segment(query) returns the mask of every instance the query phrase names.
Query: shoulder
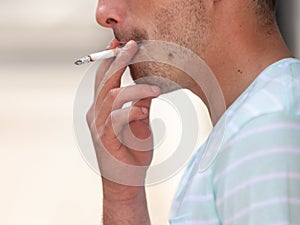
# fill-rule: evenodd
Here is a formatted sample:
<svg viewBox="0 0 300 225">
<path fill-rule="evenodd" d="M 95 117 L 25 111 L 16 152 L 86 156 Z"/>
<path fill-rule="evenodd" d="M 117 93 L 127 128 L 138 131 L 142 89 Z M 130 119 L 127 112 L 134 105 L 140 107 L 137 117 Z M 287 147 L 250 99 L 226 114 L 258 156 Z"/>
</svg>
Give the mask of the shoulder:
<svg viewBox="0 0 300 225">
<path fill-rule="evenodd" d="M 237 100 L 232 105 L 224 114 L 214 128 L 205 145 L 204 152 L 200 165 L 200 170 L 205 170 L 221 155 L 233 155 L 233 151 L 228 151 L 228 148 L 243 149 L 254 144 L 266 145 L 271 143 L 275 136 L 274 132 L 268 132 L 268 128 L 272 131 L 278 131 L 276 135 L 279 136 L 278 141 L 283 139 L 287 142 L 288 132 L 284 129 L 280 129 L 285 124 L 289 123 L 299 124 L 300 108 L 300 60 L 294 59 L 283 59 L 267 67 Z"/>
<path fill-rule="evenodd" d="M 282 157 L 282 153 L 288 155 L 292 156 L 295 150 L 300 157 L 300 60 L 292 59 L 286 59 L 273 64 L 264 71 L 249 88 L 234 104 L 224 115 L 223 120 L 223 140 L 219 150 L 215 162 L 216 170 L 222 170 L 241 160 L 249 159 L 254 157 L 257 161 L 252 161 L 255 165 L 261 160 L 279 160 L 287 159 L 287 164 L 290 157 Z M 270 158 L 265 158 L 268 154 Z M 261 168 L 261 165 L 256 167 Z"/>
<path fill-rule="evenodd" d="M 238 133 L 226 142 L 214 163 L 213 181 L 216 198 L 216 203 L 220 214 L 224 220 L 224 224 L 269 224 L 281 221 L 296 221 L 300 223 L 297 211 L 300 209 L 300 194 L 299 190 L 300 184 L 300 117 L 293 115 L 280 112 L 267 114 L 254 118 L 245 124 Z M 274 217 L 265 217 L 265 215 L 277 215 Z"/>
<path fill-rule="evenodd" d="M 249 123 L 255 123 L 256 119 L 260 120 L 265 115 L 276 114 L 281 115 L 288 114 L 292 116 L 300 115 L 300 60 L 290 58 L 281 60 L 267 67 L 247 89 L 233 104 L 224 115 L 226 118 L 226 130 L 230 132 L 230 136 L 234 135 L 240 132 L 241 129 Z"/>
</svg>

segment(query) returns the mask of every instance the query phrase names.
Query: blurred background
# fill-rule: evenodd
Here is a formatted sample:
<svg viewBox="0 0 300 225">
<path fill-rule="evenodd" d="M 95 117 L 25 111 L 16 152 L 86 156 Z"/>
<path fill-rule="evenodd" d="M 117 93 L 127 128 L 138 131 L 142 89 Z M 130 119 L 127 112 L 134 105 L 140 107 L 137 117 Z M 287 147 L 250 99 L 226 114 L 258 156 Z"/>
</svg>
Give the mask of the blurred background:
<svg viewBox="0 0 300 225">
<path fill-rule="evenodd" d="M 73 132 L 73 103 L 78 85 L 88 69 L 87 66 L 75 67 L 73 61 L 77 58 L 91 52 L 105 48 L 112 38 L 111 30 L 100 28 L 95 22 L 94 15 L 97 1 L 59 0 L 46 1 L 40 0 L 12 0 L 8 1 L 0 0 L 0 104 L 0 225 L 64 225 L 99 224 L 101 216 L 101 183 L 98 175 L 91 170 L 79 152 Z M 278 19 L 286 41 L 295 56 L 300 57 L 300 0 L 281 0 L 279 4 Z M 166 219 L 169 206 L 176 180 L 171 180 L 151 188 L 152 195 L 156 196 L 151 204 L 150 211 L 157 215 L 153 224 L 164 224 Z"/>
<path fill-rule="evenodd" d="M 101 216 L 101 189 L 99 176 L 90 169 L 81 156 L 73 134 L 73 104 L 77 88 L 88 67 L 76 67 L 73 63 L 75 59 L 93 51 L 105 48 L 111 38 L 111 32 L 98 27 L 93 16 L 98 1 L 58 0 L 47 1 L 39 0 L 0 0 L 0 100 L 1 104 L 0 121 L 0 225 L 66 225 L 99 224 Z"/>
</svg>

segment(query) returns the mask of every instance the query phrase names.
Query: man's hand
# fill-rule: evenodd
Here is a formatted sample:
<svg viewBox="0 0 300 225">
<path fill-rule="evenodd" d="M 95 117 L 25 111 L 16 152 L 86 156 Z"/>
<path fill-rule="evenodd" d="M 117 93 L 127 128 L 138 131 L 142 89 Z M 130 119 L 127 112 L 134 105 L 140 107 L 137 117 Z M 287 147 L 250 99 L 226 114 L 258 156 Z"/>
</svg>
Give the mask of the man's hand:
<svg viewBox="0 0 300 225">
<path fill-rule="evenodd" d="M 94 102 L 87 115 L 87 119 L 93 140 L 99 166 L 102 177 L 104 201 L 104 224 L 150 224 L 147 209 L 144 186 L 143 187 L 147 169 L 152 159 L 152 148 L 153 144 L 151 130 L 149 124 L 149 111 L 152 98 L 157 97 L 160 93 L 159 88 L 150 85 L 142 84 L 125 87 L 120 87 L 120 81 L 126 67 L 138 50 L 137 44 L 133 41 L 129 41 L 115 59 L 104 60 L 97 73 L 95 87 L 95 97 Z M 110 48 L 117 47 L 117 41 L 113 41 Z M 132 102 L 131 106 L 124 108 L 123 105 L 128 102 Z"/>
</svg>

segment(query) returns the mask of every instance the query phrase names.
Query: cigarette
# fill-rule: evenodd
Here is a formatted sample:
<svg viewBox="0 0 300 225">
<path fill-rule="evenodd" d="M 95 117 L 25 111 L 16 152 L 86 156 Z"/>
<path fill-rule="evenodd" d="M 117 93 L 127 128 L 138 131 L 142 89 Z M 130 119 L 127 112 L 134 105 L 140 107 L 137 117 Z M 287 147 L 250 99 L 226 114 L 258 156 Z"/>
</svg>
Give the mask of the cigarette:
<svg viewBox="0 0 300 225">
<path fill-rule="evenodd" d="M 76 65 L 80 65 L 92 62 L 99 60 L 101 60 L 114 57 L 119 53 L 120 49 L 118 46 L 117 48 L 109 50 L 107 50 L 95 53 L 90 54 L 79 59 L 74 62 Z"/>
</svg>

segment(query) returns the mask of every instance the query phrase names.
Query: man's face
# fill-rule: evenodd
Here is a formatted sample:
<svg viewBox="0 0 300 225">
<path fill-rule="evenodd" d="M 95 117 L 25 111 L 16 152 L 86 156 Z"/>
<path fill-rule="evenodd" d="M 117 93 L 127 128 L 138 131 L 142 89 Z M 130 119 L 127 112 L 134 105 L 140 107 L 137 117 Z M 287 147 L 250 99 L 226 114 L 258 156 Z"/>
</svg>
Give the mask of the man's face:
<svg viewBox="0 0 300 225">
<path fill-rule="evenodd" d="M 112 28 L 116 38 L 123 43 L 132 40 L 138 41 L 145 40 L 158 40 L 172 42 L 190 49 L 204 58 L 206 48 L 208 45 L 209 35 L 208 28 L 209 22 L 206 10 L 202 0 L 113 0 L 99 0 L 96 16 L 98 23 L 103 26 Z M 181 78 L 172 70 L 168 66 L 151 63 L 142 63 L 142 64 L 131 66 L 132 77 L 136 79 L 141 77 L 154 75 L 168 78 L 178 83 L 183 86 L 182 82 L 187 82 L 187 79 Z"/>
</svg>

